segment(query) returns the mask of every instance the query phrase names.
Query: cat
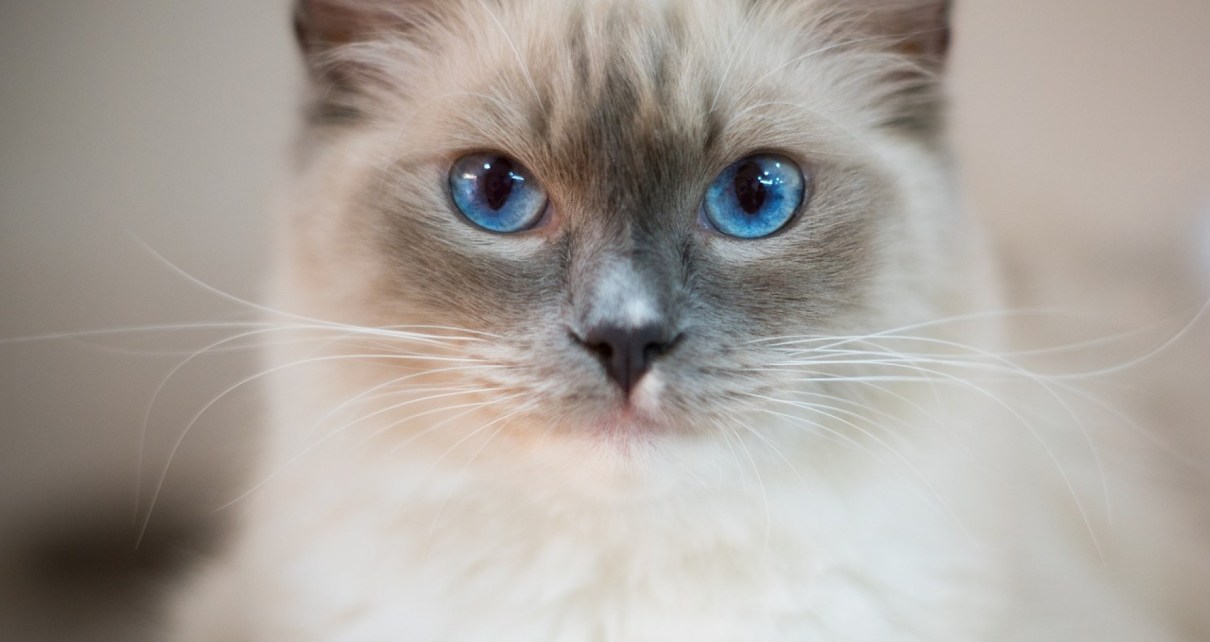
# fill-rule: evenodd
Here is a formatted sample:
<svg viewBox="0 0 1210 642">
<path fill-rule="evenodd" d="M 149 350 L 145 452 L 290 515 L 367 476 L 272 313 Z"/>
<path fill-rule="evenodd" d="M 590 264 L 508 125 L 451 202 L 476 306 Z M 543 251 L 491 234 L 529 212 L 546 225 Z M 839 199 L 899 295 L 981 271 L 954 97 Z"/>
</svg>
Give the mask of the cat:
<svg viewBox="0 0 1210 642">
<path fill-rule="evenodd" d="M 229 547 L 177 598 L 174 639 L 186 641 L 596 641 L 659 642 L 1178 640 L 1184 634 L 1162 578 L 1188 553 L 1158 507 L 1114 497 L 1125 518 L 1112 527 L 1098 499 L 1116 467 L 1095 457 L 1063 383 L 1032 374 L 1004 356 L 1001 296 L 987 243 L 962 210 L 945 137 L 944 80 L 951 8 L 945 0 L 301 0 L 295 19 L 310 85 L 296 171 L 283 208 L 272 309 L 291 329 L 267 348 L 272 414 L 253 490 L 235 505 L 241 516 Z"/>
</svg>

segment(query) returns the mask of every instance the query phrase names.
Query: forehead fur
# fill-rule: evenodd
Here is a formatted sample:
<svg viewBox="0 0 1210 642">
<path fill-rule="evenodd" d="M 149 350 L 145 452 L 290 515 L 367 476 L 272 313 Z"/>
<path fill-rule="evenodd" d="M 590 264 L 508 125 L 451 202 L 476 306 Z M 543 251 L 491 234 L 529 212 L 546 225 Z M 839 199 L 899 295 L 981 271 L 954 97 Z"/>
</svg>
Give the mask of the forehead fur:
<svg viewBox="0 0 1210 642">
<path fill-rule="evenodd" d="M 326 53 L 321 64 L 346 71 L 355 90 L 340 94 L 344 110 L 366 118 L 397 119 L 402 105 L 460 96 L 494 108 L 477 126 L 505 125 L 513 132 L 519 122 L 543 131 L 569 114 L 583 114 L 589 105 L 604 109 L 622 124 L 672 127 L 676 123 L 660 116 L 684 112 L 709 119 L 710 134 L 720 134 L 727 118 L 769 119 L 782 112 L 815 112 L 836 124 L 838 131 L 897 123 L 933 99 L 931 69 L 893 45 L 903 36 L 883 27 L 872 29 L 870 1 L 804 0 L 720 0 L 711 3 L 689 0 L 456 0 L 443 4 L 411 2 L 407 28 L 380 29 Z M 431 12 L 421 12 L 416 5 L 431 5 Z"/>
</svg>

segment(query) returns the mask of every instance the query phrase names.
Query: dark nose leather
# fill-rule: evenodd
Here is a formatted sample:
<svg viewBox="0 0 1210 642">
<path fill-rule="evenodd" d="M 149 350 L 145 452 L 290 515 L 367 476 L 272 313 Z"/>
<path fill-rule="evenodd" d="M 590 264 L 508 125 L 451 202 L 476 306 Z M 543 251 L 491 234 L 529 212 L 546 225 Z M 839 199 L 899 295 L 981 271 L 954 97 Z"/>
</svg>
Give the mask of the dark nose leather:
<svg viewBox="0 0 1210 642">
<path fill-rule="evenodd" d="M 622 390 L 627 396 L 651 367 L 653 362 L 672 347 L 674 340 L 668 328 L 661 324 L 648 324 L 636 327 L 626 327 L 614 325 L 602 325 L 591 328 L 580 341 L 584 347 L 601 361 L 608 375 Z"/>
</svg>

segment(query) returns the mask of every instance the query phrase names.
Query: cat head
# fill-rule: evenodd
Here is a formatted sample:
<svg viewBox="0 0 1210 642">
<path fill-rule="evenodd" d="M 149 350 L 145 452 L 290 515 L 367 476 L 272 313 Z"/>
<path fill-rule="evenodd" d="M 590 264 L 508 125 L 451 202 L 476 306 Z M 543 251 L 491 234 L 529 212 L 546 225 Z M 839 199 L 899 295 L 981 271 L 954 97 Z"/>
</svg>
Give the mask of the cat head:
<svg viewBox="0 0 1210 642">
<path fill-rule="evenodd" d="M 312 83 L 299 175 L 291 199 L 283 276 L 288 304 L 314 317 L 363 326 L 422 329 L 464 337 L 452 352 L 476 365 L 443 375 L 493 396 L 525 426 L 566 434 L 696 432 L 760 409 L 763 398 L 800 383 L 803 372 L 776 367 L 785 360 L 784 342 L 858 334 L 918 321 L 943 311 L 962 295 L 952 270 L 962 244 L 939 127 L 943 110 L 939 78 L 948 42 L 947 3 L 940 0 L 302 0 L 297 7 L 297 29 Z"/>
</svg>

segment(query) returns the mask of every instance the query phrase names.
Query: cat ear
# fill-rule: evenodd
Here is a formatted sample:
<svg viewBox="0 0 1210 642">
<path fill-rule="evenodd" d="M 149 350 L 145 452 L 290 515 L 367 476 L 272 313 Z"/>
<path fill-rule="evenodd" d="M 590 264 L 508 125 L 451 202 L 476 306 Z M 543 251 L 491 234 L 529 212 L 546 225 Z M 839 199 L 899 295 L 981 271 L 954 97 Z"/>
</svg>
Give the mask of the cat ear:
<svg viewBox="0 0 1210 642">
<path fill-rule="evenodd" d="M 294 29 L 299 44 L 304 54 L 310 59 L 339 46 L 371 41 L 378 35 L 403 27 L 406 14 L 399 8 L 406 3 L 381 0 L 296 0 L 294 14 Z"/>
<path fill-rule="evenodd" d="M 952 0 L 863 0 L 862 4 L 870 5 L 867 28 L 873 38 L 882 38 L 893 51 L 908 57 L 926 68 L 937 69 L 945 64 L 951 39 L 950 23 Z"/>
<path fill-rule="evenodd" d="M 356 109 L 356 95 L 374 92 L 376 85 L 385 85 L 382 66 L 385 48 L 409 46 L 417 32 L 434 19 L 441 2 L 433 0 L 295 0 L 294 19 L 295 34 L 315 90 L 317 113 L 322 116 L 350 116 Z"/>
<path fill-rule="evenodd" d="M 879 71 L 868 76 L 873 83 L 871 100 L 885 110 L 885 125 L 926 134 L 937 132 L 943 119 L 944 99 L 941 81 L 950 45 L 951 0 L 828 0 L 838 4 L 839 22 L 835 36 L 844 46 L 862 50 L 893 54 L 895 62 L 879 61 Z"/>
</svg>

